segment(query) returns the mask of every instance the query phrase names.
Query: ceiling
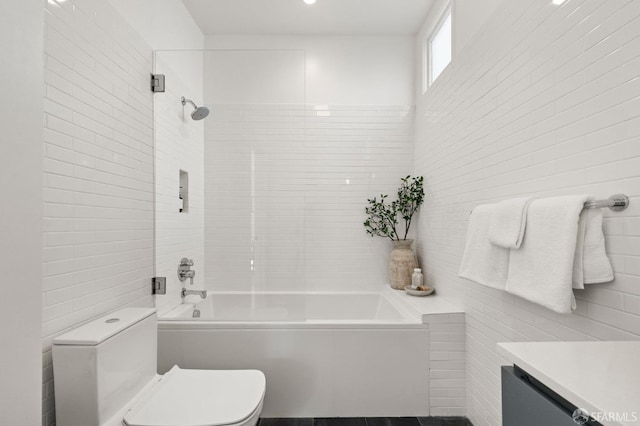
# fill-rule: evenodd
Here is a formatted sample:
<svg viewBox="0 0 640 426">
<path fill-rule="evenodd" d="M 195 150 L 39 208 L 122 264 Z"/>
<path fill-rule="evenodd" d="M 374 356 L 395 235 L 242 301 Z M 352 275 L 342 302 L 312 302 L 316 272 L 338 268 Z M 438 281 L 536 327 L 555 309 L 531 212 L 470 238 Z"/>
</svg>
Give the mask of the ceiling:
<svg viewBox="0 0 640 426">
<path fill-rule="evenodd" d="M 307 5 L 301 0 L 182 0 L 205 35 L 219 34 L 268 35 L 282 34 L 311 35 L 413 35 L 418 31 L 435 0 L 319 0 L 313 5 Z"/>
</svg>

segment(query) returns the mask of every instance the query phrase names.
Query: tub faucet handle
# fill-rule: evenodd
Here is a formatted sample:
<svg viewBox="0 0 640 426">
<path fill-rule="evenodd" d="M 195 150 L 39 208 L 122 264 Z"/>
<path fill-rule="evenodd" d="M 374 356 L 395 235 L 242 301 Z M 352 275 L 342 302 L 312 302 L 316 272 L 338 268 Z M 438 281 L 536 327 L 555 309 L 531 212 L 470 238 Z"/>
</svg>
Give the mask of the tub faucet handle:
<svg viewBox="0 0 640 426">
<path fill-rule="evenodd" d="M 194 264 L 193 259 L 189 259 L 185 257 L 180 260 L 177 271 L 178 277 L 181 282 L 185 282 L 188 277 L 190 280 L 190 284 L 193 285 L 193 279 L 195 275 L 195 270 L 190 269 Z"/>
<path fill-rule="evenodd" d="M 194 262 L 193 259 L 189 259 L 185 257 L 180 260 L 180 266 L 194 266 Z"/>
<path fill-rule="evenodd" d="M 193 281 L 196 274 L 196 270 L 183 270 L 179 272 L 179 277 L 180 281 L 185 281 L 188 277 L 190 281 L 190 285 L 193 285 Z"/>
</svg>

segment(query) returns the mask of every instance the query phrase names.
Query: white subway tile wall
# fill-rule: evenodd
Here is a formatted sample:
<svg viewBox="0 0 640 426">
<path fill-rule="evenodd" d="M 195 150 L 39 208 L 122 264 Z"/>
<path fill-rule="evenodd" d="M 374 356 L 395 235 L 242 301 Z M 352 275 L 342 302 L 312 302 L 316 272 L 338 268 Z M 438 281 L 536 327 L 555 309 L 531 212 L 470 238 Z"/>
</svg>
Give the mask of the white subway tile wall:
<svg viewBox="0 0 640 426">
<path fill-rule="evenodd" d="M 206 284 L 204 254 L 204 122 L 191 120 L 192 105 L 181 105 L 181 96 L 186 97 L 201 105 L 203 60 L 201 52 L 166 52 L 160 51 L 155 53 L 155 72 L 164 74 L 167 82 L 165 92 L 154 94 L 155 135 L 156 139 L 155 151 L 156 207 L 155 223 L 156 259 L 156 275 L 166 277 L 166 295 L 157 295 L 155 299 L 159 314 L 163 314 L 182 302 L 180 292 L 183 286 L 190 289 L 203 289 Z M 193 259 L 196 273 L 193 288 L 188 281 L 180 282 L 177 275 L 178 262 L 184 257 Z M 188 173 L 188 211 L 180 213 L 179 196 L 180 185 L 179 175 L 181 170 Z"/>
<path fill-rule="evenodd" d="M 467 405 L 469 417 L 476 426 L 494 426 L 501 423 L 499 366 L 505 363 L 496 353 L 497 341 L 607 340 L 640 339 L 640 84 L 640 2 L 627 0 L 604 2 L 593 0 L 571 0 L 558 7 L 549 1 L 519 0 L 504 2 L 466 50 L 461 51 L 424 96 L 417 101 L 415 173 L 424 175 L 428 196 L 420 217 L 418 253 L 430 281 L 442 295 L 460 298 L 466 303 L 467 373 Z M 572 315 L 559 315 L 505 293 L 457 278 L 470 210 L 476 205 L 530 193 L 543 196 L 588 193 L 604 198 L 619 191 L 631 196 L 631 208 L 619 214 L 604 210 L 607 249 L 617 274 L 614 283 L 595 285 L 576 293 L 578 308 Z"/>
<path fill-rule="evenodd" d="M 45 1 L 45 51 L 44 214 L 43 341 L 43 425 L 55 425 L 55 420 L 51 342 L 53 337 L 81 323 L 123 306 L 153 306 L 149 280 L 153 273 L 153 106 L 149 83 L 152 54 L 150 49 L 106 2 L 94 0 Z"/>
<path fill-rule="evenodd" d="M 414 108 L 410 106 L 352 106 L 330 105 L 316 106 L 252 104 L 248 105 L 215 105 L 212 118 L 207 121 L 205 151 L 205 252 L 208 277 L 207 288 L 211 290 L 299 290 L 334 291 L 374 290 L 387 282 L 386 263 L 391 246 L 389 241 L 368 237 L 363 226 L 366 199 L 383 193 L 394 195 L 401 178 L 411 173 L 413 149 L 413 124 Z"/>
<path fill-rule="evenodd" d="M 461 312 L 456 314 L 428 315 L 426 321 L 429 325 L 429 404 L 431 416 L 466 416 L 466 372 L 465 353 L 466 349 L 465 340 L 465 315 Z"/>
</svg>

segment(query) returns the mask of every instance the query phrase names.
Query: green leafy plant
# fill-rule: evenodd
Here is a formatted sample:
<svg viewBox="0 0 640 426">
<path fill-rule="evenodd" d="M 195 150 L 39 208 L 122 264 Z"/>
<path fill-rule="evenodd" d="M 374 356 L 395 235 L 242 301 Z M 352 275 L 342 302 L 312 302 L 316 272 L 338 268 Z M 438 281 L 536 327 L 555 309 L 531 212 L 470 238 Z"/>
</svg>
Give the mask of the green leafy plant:
<svg viewBox="0 0 640 426">
<path fill-rule="evenodd" d="M 404 221 L 404 234 L 402 239 L 406 240 L 411 224 L 414 215 L 424 201 L 423 178 L 422 176 L 412 178 L 410 175 L 400 179 L 402 182 L 397 192 L 397 199 L 388 203 L 387 195 L 381 194 L 379 199 L 375 197 L 367 200 L 369 204 L 364 210 L 368 217 L 364 224 L 367 233 L 372 236 L 378 236 L 390 238 L 392 240 L 401 240 L 399 232 L 402 232 L 402 227 L 399 227 L 399 217 Z"/>
</svg>

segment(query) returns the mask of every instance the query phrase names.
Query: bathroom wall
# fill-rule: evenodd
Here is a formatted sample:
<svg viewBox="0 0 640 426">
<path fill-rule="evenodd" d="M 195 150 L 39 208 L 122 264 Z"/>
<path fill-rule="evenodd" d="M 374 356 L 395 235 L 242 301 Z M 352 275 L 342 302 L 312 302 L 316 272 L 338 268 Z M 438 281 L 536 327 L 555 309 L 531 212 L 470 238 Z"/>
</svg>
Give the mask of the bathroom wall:
<svg viewBox="0 0 640 426">
<path fill-rule="evenodd" d="M 461 300 L 466 307 L 467 369 L 467 405 L 469 418 L 478 426 L 500 425 L 500 389 L 499 366 L 505 362 L 496 354 L 496 343 L 505 341 L 636 340 L 640 338 L 640 120 L 640 54 L 640 3 L 633 1 L 602 2 L 595 0 L 570 0 L 561 6 L 538 0 L 504 1 L 474 36 L 468 47 L 458 52 L 453 61 L 424 95 L 417 100 L 415 173 L 425 175 L 427 198 L 420 217 L 418 254 L 430 282 L 440 295 Z M 619 191 L 631 196 L 631 208 L 619 214 L 604 210 L 607 250 L 616 270 L 615 282 L 591 286 L 576 293 L 578 308 L 572 315 L 559 315 L 505 293 L 457 278 L 470 210 L 477 205 L 520 195 L 534 194 L 544 196 L 587 193 L 604 198 Z"/>
<path fill-rule="evenodd" d="M 108 0 L 118 13 L 153 50 L 165 50 L 174 49 L 179 50 L 202 49 L 204 40 L 202 32 L 181 0 Z"/>
<path fill-rule="evenodd" d="M 452 23 L 454 55 L 467 47 L 474 40 L 474 36 L 477 32 L 492 15 L 503 0 L 486 0 L 480 1 L 452 0 L 450 4 L 455 17 Z M 432 10 L 432 12 L 436 12 L 438 8 L 444 1 L 440 0 Z"/>
<path fill-rule="evenodd" d="M 229 36 L 216 35 L 205 37 L 205 49 L 272 49 L 301 50 L 305 51 L 306 102 L 311 105 L 322 104 L 347 105 L 414 105 L 413 88 L 413 53 L 414 39 L 409 36 Z"/>
<path fill-rule="evenodd" d="M 213 109 L 213 117 L 207 121 L 205 150 L 206 236 L 205 249 L 209 290 L 315 290 L 338 291 L 371 290 L 386 283 L 386 261 L 391 245 L 389 241 L 368 237 L 362 225 L 367 198 L 384 193 L 394 193 L 400 178 L 411 173 L 413 145 L 412 39 L 405 37 L 206 37 L 206 47 L 218 49 L 272 49 L 265 51 L 208 53 L 205 62 L 205 101 Z"/>
<path fill-rule="evenodd" d="M 3 62 L 0 89 L 4 102 L 0 103 L 0 188 L 0 264 L 3 271 L 2 297 L 0 297 L 0 378 L 0 425 L 35 425 L 41 419 L 41 350 L 42 238 L 41 228 L 42 214 L 42 97 L 43 69 L 42 65 L 43 19 L 42 2 L 38 0 L 24 0 L 19 2 L 0 2 L 0 56 Z"/>
<path fill-rule="evenodd" d="M 153 96 L 149 88 L 149 76 L 153 69 L 151 43 L 139 35 L 135 30 L 110 3 L 96 0 L 49 0 L 45 10 L 45 77 L 44 182 L 44 256 L 42 341 L 43 351 L 43 425 L 55 424 L 51 341 L 54 336 L 102 314 L 126 306 L 153 306 L 149 279 L 154 275 L 154 179 Z M 153 27 L 141 25 L 147 38 L 152 38 Z"/>
<path fill-rule="evenodd" d="M 86 1 L 47 2 L 45 13 L 45 123 L 44 146 L 44 258 L 43 309 L 44 393 L 43 424 L 54 424 L 53 376 L 50 347 L 54 336 L 99 315 L 127 305 L 153 306 L 149 281 L 153 274 L 153 121 L 152 96 L 149 87 L 152 53 L 149 45 L 139 38 L 108 3 L 92 0 Z"/>
</svg>

